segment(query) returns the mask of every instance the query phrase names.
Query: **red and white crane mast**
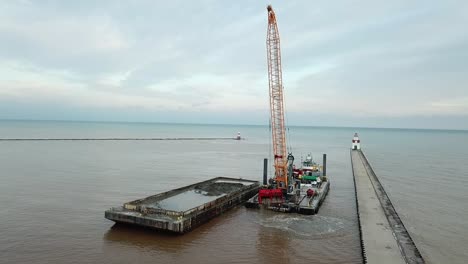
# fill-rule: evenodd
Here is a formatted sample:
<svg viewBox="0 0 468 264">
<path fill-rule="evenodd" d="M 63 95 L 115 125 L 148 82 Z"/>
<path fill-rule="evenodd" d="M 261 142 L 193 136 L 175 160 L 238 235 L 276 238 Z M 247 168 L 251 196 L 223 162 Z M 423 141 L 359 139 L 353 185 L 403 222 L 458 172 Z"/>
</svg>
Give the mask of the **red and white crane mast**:
<svg viewBox="0 0 468 264">
<path fill-rule="evenodd" d="M 284 100 L 283 95 L 282 72 L 281 62 L 280 39 L 275 13 L 270 4 L 267 8 L 268 14 L 268 27 L 266 44 L 267 46 L 268 70 L 269 80 L 270 104 L 271 123 L 272 133 L 273 147 L 275 174 L 275 179 L 278 185 L 278 188 L 284 189 L 288 189 L 288 179 L 287 175 L 288 171 L 288 166 L 284 117 Z"/>
</svg>

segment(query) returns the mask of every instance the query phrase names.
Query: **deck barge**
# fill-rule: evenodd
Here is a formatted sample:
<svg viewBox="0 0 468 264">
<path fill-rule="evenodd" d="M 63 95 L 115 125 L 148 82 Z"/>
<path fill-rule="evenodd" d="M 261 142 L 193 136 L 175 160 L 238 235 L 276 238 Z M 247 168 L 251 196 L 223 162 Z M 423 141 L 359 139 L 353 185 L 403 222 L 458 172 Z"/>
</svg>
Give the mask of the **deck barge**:
<svg viewBox="0 0 468 264">
<path fill-rule="evenodd" d="M 183 234 L 236 206 L 244 202 L 258 192 L 260 186 L 259 182 L 250 180 L 222 177 L 218 177 L 212 179 L 137 200 L 125 203 L 123 206 L 115 207 L 105 211 L 105 218 L 120 223 L 124 223 L 153 228 L 159 230 L 168 231 Z"/>
<path fill-rule="evenodd" d="M 300 196 L 295 197 L 294 201 L 285 202 L 283 198 L 275 198 L 267 199 L 266 204 L 264 201 L 263 207 L 275 211 L 292 213 L 296 213 L 308 215 L 312 215 L 318 213 L 320 207 L 327 195 L 330 188 L 330 184 L 328 181 L 323 183 L 320 189 L 312 188 L 316 191 L 316 195 L 310 197 L 306 195 L 307 190 L 311 188 L 310 184 L 301 186 Z M 259 193 L 254 196 L 245 203 L 246 208 L 259 208 L 263 205 L 259 203 Z"/>
</svg>

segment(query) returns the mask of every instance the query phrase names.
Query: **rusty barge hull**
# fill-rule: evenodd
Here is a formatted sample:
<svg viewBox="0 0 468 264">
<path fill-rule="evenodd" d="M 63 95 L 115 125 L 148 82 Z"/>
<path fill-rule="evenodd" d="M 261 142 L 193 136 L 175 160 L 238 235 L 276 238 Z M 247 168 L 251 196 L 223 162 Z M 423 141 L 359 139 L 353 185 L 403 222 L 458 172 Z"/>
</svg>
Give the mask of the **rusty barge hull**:
<svg viewBox="0 0 468 264">
<path fill-rule="evenodd" d="M 122 206 L 111 208 L 105 211 L 105 218 L 115 222 L 135 225 L 152 228 L 157 230 L 166 231 L 183 234 L 238 205 L 246 201 L 257 193 L 260 187 L 259 182 L 250 180 L 222 177 L 218 177 L 206 181 L 197 183 L 169 191 L 126 203 Z"/>
</svg>

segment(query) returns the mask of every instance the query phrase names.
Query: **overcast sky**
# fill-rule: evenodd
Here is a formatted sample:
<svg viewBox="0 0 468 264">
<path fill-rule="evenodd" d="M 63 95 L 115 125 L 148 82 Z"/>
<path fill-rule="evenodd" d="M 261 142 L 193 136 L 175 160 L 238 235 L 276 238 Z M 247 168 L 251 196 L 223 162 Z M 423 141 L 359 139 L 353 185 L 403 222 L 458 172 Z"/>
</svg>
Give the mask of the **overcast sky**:
<svg viewBox="0 0 468 264">
<path fill-rule="evenodd" d="M 0 119 L 96 120 L 113 121 L 180 122 L 267 124 L 269 116 L 268 85 L 265 42 L 267 23 L 266 5 L 271 2 L 277 15 L 281 37 L 284 87 L 288 124 L 297 125 L 443 128 L 468 129 L 468 1 L 413 1 L 409 0 L 375 1 L 256 1 L 248 0 L 222 1 L 218 0 L 180 1 L 5 1 L 0 1 Z"/>
</svg>

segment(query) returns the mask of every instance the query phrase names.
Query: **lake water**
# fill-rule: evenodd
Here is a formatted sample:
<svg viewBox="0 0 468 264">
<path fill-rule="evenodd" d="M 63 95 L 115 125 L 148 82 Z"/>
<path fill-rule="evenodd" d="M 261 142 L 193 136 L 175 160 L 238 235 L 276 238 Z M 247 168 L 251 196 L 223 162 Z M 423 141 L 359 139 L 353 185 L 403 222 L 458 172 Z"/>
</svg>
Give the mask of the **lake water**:
<svg viewBox="0 0 468 264">
<path fill-rule="evenodd" d="M 238 207 L 183 236 L 161 234 L 142 229 L 116 225 L 104 218 L 104 210 L 134 200 L 182 186 L 220 176 L 262 180 L 263 158 L 271 156 L 270 133 L 267 126 L 152 124 L 140 123 L 56 122 L 30 121 L 0 121 L 0 138 L 80 138 L 125 137 L 234 137 L 239 130 L 247 140 L 179 141 L 0 141 L 0 263 L 271 263 L 362 263 L 354 189 L 349 152 L 354 131 L 360 134 L 363 149 L 404 223 L 427 263 L 466 263 L 468 256 L 468 208 L 468 131 L 458 131 L 349 128 L 291 127 L 287 133 L 288 141 L 297 160 L 310 153 L 320 162 L 322 152 L 328 155 L 328 174 L 332 182 L 331 190 L 318 215 L 310 216 L 274 213 Z"/>
</svg>

